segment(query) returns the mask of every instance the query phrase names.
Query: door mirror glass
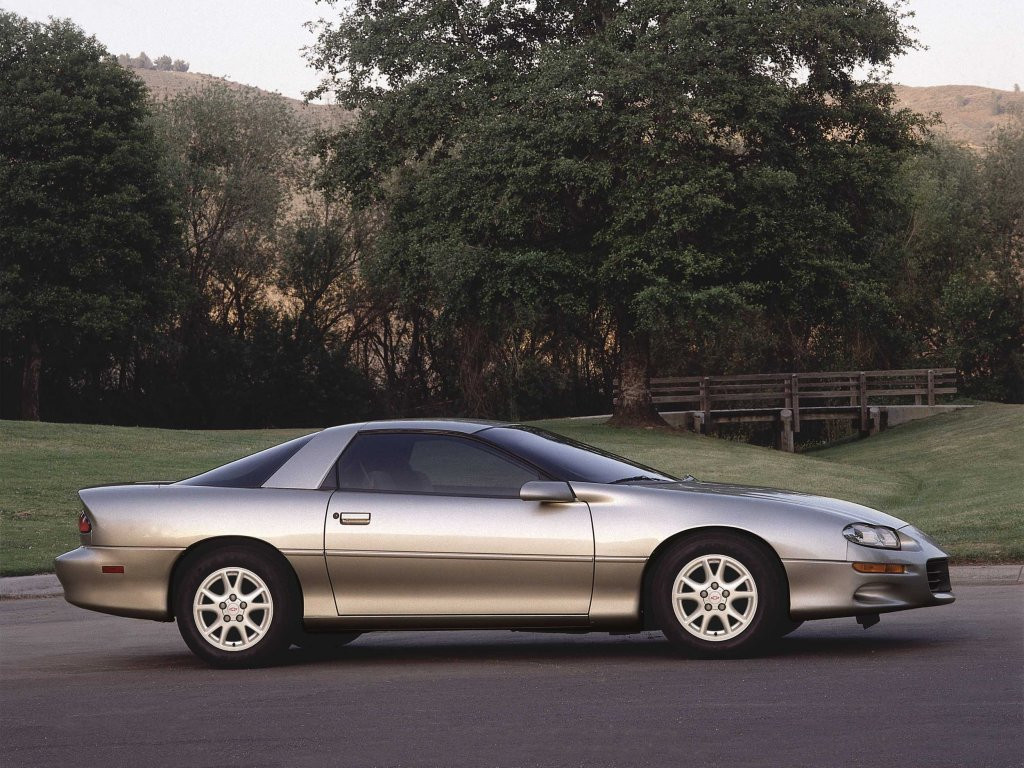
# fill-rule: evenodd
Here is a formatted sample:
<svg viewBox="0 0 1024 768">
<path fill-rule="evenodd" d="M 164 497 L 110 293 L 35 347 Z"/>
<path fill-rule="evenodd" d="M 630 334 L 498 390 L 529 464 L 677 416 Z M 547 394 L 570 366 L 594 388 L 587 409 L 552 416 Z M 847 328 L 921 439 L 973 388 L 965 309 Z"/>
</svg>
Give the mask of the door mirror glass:
<svg viewBox="0 0 1024 768">
<path fill-rule="evenodd" d="M 544 481 L 532 481 L 524 484 L 520 490 L 520 497 L 523 501 L 546 502 L 573 502 L 576 498 L 574 493 L 568 482 Z"/>
</svg>

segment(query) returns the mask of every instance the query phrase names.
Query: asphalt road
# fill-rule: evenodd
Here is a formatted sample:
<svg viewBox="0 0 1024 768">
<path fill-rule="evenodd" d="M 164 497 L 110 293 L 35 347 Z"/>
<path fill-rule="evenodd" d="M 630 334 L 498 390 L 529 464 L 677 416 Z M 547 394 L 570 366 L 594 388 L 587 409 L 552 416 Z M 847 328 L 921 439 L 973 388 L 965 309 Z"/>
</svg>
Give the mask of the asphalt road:
<svg viewBox="0 0 1024 768">
<path fill-rule="evenodd" d="M 624 637 L 493 632 L 382 633 L 365 636 L 338 654 L 316 657 L 294 649 L 284 667 L 250 671 L 216 671 L 203 667 L 187 652 L 173 625 L 107 617 L 74 608 L 59 599 L 0 601 L 0 766 L 30 766 L 370 766 L 608 766 L 653 765 L 750 766 L 1021 766 L 1024 753 L 1024 588 L 1017 586 L 960 587 L 956 605 L 884 616 L 880 624 L 865 632 L 852 619 L 807 623 L 767 657 L 722 663 L 678 658 L 658 633 Z"/>
</svg>

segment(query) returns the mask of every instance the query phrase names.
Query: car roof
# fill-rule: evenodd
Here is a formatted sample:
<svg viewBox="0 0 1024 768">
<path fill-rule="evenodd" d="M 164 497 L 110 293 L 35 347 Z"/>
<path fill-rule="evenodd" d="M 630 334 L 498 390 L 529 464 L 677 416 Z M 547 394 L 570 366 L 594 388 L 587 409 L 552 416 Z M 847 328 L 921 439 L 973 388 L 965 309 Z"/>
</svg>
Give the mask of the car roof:
<svg viewBox="0 0 1024 768">
<path fill-rule="evenodd" d="M 478 419 L 398 419 L 366 422 L 359 427 L 359 432 L 376 431 L 403 430 L 418 431 L 441 431 L 471 434 L 496 426 L 509 426 L 507 422 Z"/>
<path fill-rule="evenodd" d="M 307 444 L 302 447 L 289 459 L 264 483 L 262 487 L 277 488 L 318 489 L 340 453 L 357 433 L 396 431 L 416 431 L 473 434 L 497 426 L 510 426 L 504 422 L 475 419 L 401 419 L 349 424 L 329 427 L 313 434 Z"/>
</svg>

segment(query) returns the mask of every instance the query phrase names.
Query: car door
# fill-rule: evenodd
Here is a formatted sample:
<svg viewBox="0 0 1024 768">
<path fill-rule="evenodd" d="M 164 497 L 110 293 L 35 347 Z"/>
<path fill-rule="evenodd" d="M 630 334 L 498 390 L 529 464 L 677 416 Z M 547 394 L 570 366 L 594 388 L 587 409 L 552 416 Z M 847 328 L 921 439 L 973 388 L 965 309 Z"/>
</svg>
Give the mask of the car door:
<svg viewBox="0 0 1024 768">
<path fill-rule="evenodd" d="M 330 499 L 325 532 L 325 555 L 340 617 L 408 617 L 468 617 L 495 617 L 495 623 L 544 625 L 527 617 L 579 617 L 582 623 L 589 610 L 593 584 L 594 542 L 589 508 L 583 502 L 551 503 L 522 501 L 517 494 L 523 483 L 541 478 L 538 471 L 469 435 L 426 432 L 378 432 L 363 432 L 350 443 L 338 464 L 338 489 Z"/>
</svg>

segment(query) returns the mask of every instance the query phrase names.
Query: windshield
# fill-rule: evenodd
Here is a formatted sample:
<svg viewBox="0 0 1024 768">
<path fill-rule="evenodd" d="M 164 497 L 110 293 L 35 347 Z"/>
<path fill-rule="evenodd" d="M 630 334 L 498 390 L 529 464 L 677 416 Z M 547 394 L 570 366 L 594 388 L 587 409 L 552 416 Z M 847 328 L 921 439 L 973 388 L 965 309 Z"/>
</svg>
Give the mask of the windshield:
<svg viewBox="0 0 1024 768">
<path fill-rule="evenodd" d="M 533 427 L 518 425 L 489 428 L 479 432 L 477 436 L 528 460 L 555 478 L 563 480 L 602 483 L 629 482 L 635 481 L 674 482 L 679 480 L 671 475 L 555 433 Z"/>
</svg>

